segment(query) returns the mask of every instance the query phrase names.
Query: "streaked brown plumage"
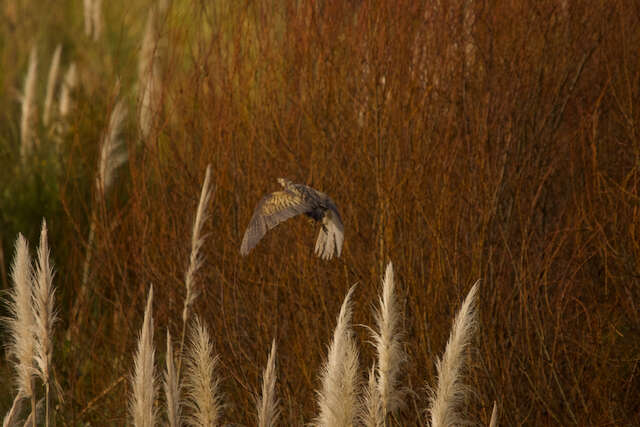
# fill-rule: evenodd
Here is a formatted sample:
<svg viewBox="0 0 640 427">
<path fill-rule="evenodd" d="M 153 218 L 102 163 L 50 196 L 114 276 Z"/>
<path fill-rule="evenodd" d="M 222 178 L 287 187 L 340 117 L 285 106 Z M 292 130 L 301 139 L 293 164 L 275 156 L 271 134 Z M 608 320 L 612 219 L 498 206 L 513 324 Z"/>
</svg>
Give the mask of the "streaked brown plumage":
<svg viewBox="0 0 640 427">
<path fill-rule="evenodd" d="M 342 249 L 344 234 L 344 230 L 341 218 L 335 203 L 325 194 L 305 185 L 293 183 L 280 177 L 278 181 L 284 190 L 274 192 L 262 198 L 256 208 L 244 235 L 240 250 L 241 255 L 247 255 L 257 244 L 268 231 L 283 221 L 300 214 L 304 214 L 322 224 L 316 241 L 315 254 L 324 259 L 331 259 L 336 253 L 339 258 Z"/>
</svg>

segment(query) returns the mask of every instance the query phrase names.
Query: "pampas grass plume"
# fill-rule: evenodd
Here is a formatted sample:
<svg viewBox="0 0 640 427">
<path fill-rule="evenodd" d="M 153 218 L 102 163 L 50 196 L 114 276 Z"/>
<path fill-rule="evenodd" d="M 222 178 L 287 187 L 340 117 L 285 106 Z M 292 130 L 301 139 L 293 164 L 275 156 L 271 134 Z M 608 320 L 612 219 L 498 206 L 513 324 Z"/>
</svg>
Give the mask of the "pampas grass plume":
<svg viewBox="0 0 640 427">
<path fill-rule="evenodd" d="M 91 13 L 91 18 L 93 34 L 93 40 L 98 41 L 102 35 L 103 29 L 102 1 L 103 0 L 92 0 Z"/>
<path fill-rule="evenodd" d="M 155 425 L 156 421 L 156 411 L 154 408 L 154 402 L 157 394 L 154 367 L 153 324 L 152 310 L 153 292 L 153 286 L 149 291 L 148 298 L 144 314 L 143 325 L 140 334 L 134 362 L 134 372 L 132 378 L 132 395 L 130 399 L 130 413 L 133 420 L 133 424 L 137 427 L 150 427 Z"/>
<path fill-rule="evenodd" d="M 112 185 L 114 178 L 116 169 L 126 162 L 128 157 L 128 153 L 124 148 L 124 140 L 121 136 L 122 130 L 126 116 L 127 110 L 123 100 L 119 100 L 115 105 L 110 116 L 107 129 L 103 138 L 100 151 L 97 180 L 96 185 L 98 186 L 99 194 L 106 194 Z"/>
<path fill-rule="evenodd" d="M 69 64 L 69 66 L 64 76 L 60 92 L 59 107 L 59 113 L 61 118 L 66 117 L 69 113 L 71 109 L 72 94 L 73 90 L 78 83 L 77 68 L 75 63 Z"/>
<path fill-rule="evenodd" d="M 157 110 L 157 101 L 160 97 L 160 92 L 161 88 L 159 78 L 159 73 L 157 64 L 154 62 L 151 66 L 151 71 L 145 79 L 141 81 L 142 87 L 141 102 L 139 112 L 139 125 L 143 138 L 147 138 L 151 131 L 153 123 L 153 117 Z"/>
<path fill-rule="evenodd" d="M 356 420 L 358 409 L 357 389 L 358 385 L 358 351 L 352 334 L 351 325 L 352 312 L 351 299 L 355 285 L 350 288 L 343 302 L 334 332 L 333 340 L 329 347 L 327 360 L 323 366 L 321 374 L 322 387 L 318 394 L 318 401 L 320 412 L 315 422 L 316 426 L 333 427 L 352 426 Z"/>
<path fill-rule="evenodd" d="M 148 14 L 142 41 L 138 64 L 138 76 L 139 82 L 143 82 L 150 71 L 150 66 L 153 62 L 156 46 L 156 10 L 155 6 L 152 6 Z"/>
<path fill-rule="evenodd" d="M 34 313 L 36 346 L 35 359 L 38 372 L 40 377 L 45 384 L 49 382 L 50 376 L 52 351 L 53 349 L 53 326 L 56 320 L 56 315 L 54 307 L 54 295 L 55 291 L 52 283 L 54 274 L 52 265 L 50 263 L 46 221 L 43 219 L 39 245 L 37 253 L 37 263 L 34 275 L 34 282 L 35 286 L 34 290 L 33 309 Z"/>
<path fill-rule="evenodd" d="M 186 360 L 185 383 L 187 398 L 187 404 L 191 411 L 188 421 L 190 425 L 200 427 L 209 427 L 218 425 L 222 409 L 222 402 L 219 393 L 219 383 L 214 374 L 218 360 L 217 356 L 213 358 L 213 349 L 208 331 L 205 325 L 196 316 L 191 331 L 190 343 Z"/>
<path fill-rule="evenodd" d="M 191 249 L 188 267 L 185 274 L 185 280 L 186 294 L 183 312 L 183 322 L 186 323 L 188 316 L 188 312 L 189 308 L 194 301 L 198 294 L 195 289 L 194 278 L 197 271 L 202 266 L 202 259 L 200 255 L 200 250 L 204 242 L 205 236 L 202 235 L 202 227 L 207 218 L 207 207 L 209 203 L 212 191 L 210 183 L 211 165 L 208 165 L 206 171 L 195 219 L 192 232 L 191 245 Z"/>
<path fill-rule="evenodd" d="M 32 307 L 32 292 L 31 261 L 27 241 L 20 233 L 15 244 L 15 253 L 11 270 L 11 275 L 14 287 L 9 291 L 8 310 L 11 316 L 7 318 L 7 323 L 9 334 L 8 354 L 13 360 L 17 376 L 17 382 L 18 394 L 24 397 L 31 397 L 34 391 L 33 387 L 35 340 L 33 332 L 35 323 Z"/>
<path fill-rule="evenodd" d="M 83 0 L 83 6 L 84 28 L 86 37 L 91 37 L 93 24 L 92 19 L 93 13 L 92 9 L 93 5 L 93 0 Z"/>
<path fill-rule="evenodd" d="M 33 146 L 33 139 L 35 112 L 35 98 L 37 66 L 37 49 L 34 45 L 30 51 L 28 69 L 25 79 L 21 102 L 21 122 L 20 126 L 21 134 L 21 156 L 23 160 L 31 153 Z"/>
<path fill-rule="evenodd" d="M 382 401 L 377 384 L 376 371 L 377 371 L 375 361 L 374 364 L 369 371 L 367 384 L 364 390 L 363 403 L 363 411 L 361 415 L 362 424 L 367 427 L 384 427 L 385 423 L 384 411 L 381 405 Z"/>
<path fill-rule="evenodd" d="M 115 105 L 110 115 L 107 128 L 101 142 L 100 153 L 98 164 L 98 172 L 96 176 L 96 188 L 98 197 L 103 200 L 110 189 L 115 177 L 115 172 L 128 158 L 128 153 L 124 146 L 124 140 L 121 135 L 122 130 L 127 112 L 126 107 L 123 100 L 119 100 Z M 82 280 L 76 304 L 74 306 L 71 318 L 76 320 L 72 323 L 71 329 L 75 332 L 78 332 L 79 326 L 83 324 L 82 311 L 79 309 L 84 306 L 87 296 L 88 291 L 87 286 L 89 275 L 89 271 L 92 255 L 92 249 L 96 223 L 95 209 L 92 213 L 90 225 L 86 256 L 84 262 Z"/>
<path fill-rule="evenodd" d="M 154 114 L 157 112 L 161 96 L 160 67 L 159 34 L 158 27 L 169 5 L 161 3 L 152 6 L 148 16 L 142 42 L 138 64 L 138 82 L 140 90 L 139 125 L 142 136 L 144 139 L 150 134 L 153 122 Z"/>
<path fill-rule="evenodd" d="M 43 220 L 37 256 L 37 262 L 34 274 L 33 309 L 35 322 L 34 326 L 35 334 L 35 355 L 34 359 L 38 374 L 45 386 L 45 425 L 49 426 L 49 414 L 50 390 L 53 347 L 53 327 L 56 320 L 56 315 L 54 306 L 53 269 L 49 259 L 49 252 L 46 221 Z"/>
<path fill-rule="evenodd" d="M 263 373 L 262 388 L 262 392 L 258 402 L 258 427 L 275 427 L 279 414 L 279 401 L 277 397 L 275 388 L 277 376 L 275 367 L 276 345 L 275 338 L 272 343 L 270 354 L 267 363 L 267 365 Z"/>
<path fill-rule="evenodd" d="M 377 363 L 373 372 L 370 376 L 367 390 L 365 396 L 364 408 L 368 425 L 378 425 L 383 424 L 389 414 L 393 413 L 403 405 L 404 389 L 399 386 L 399 377 L 402 365 L 406 362 L 406 355 L 402 347 L 401 339 L 403 335 L 400 324 L 400 312 L 395 291 L 395 284 L 393 267 L 391 261 L 387 266 L 383 280 L 382 294 L 379 299 L 379 307 L 375 313 L 377 331 L 372 331 L 373 341 L 377 356 Z M 375 391 L 370 387 L 376 387 Z"/>
<path fill-rule="evenodd" d="M 59 69 L 62 46 L 59 44 L 56 48 L 52 57 L 48 76 L 46 93 L 43 116 L 43 123 L 46 127 L 49 125 L 51 116 L 51 110 L 55 88 L 58 78 Z"/>
<path fill-rule="evenodd" d="M 497 403 L 498 402 L 494 401 L 491 418 L 490 420 L 489 427 L 497 427 L 498 423 L 498 410 Z"/>
<path fill-rule="evenodd" d="M 395 291 L 395 284 L 393 267 L 390 261 L 387 267 L 383 283 L 382 295 L 379 301 L 380 306 L 375 316 L 378 329 L 374 334 L 374 341 L 378 358 L 377 371 L 377 385 L 385 414 L 393 412 L 403 405 L 403 392 L 398 383 L 401 365 L 407 360 L 400 340 L 403 335 L 400 323 L 400 312 Z"/>
<path fill-rule="evenodd" d="M 164 374 L 164 378 L 163 385 L 166 401 L 168 423 L 170 427 L 177 427 L 181 426 L 180 390 L 180 384 L 174 361 L 173 347 L 170 333 L 168 329 L 167 332 L 166 368 Z"/>
<path fill-rule="evenodd" d="M 93 38 L 94 41 L 98 41 L 102 33 L 103 29 L 102 0 L 83 0 L 83 11 L 85 35 L 89 38 Z"/>
<path fill-rule="evenodd" d="M 191 248 L 189 263 L 185 275 L 185 285 L 186 291 L 182 316 L 183 324 L 180 345 L 180 351 L 178 365 L 178 376 L 180 376 L 186 329 L 190 308 L 197 296 L 198 292 L 195 287 L 195 275 L 197 271 L 201 266 L 202 262 L 200 251 L 206 236 L 202 236 L 202 228 L 207 216 L 207 207 L 209 203 L 212 191 L 210 183 L 211 165 L 209 164 L 206 169 L 204 181 L 202 186 L 201 193 L 192 231 Z"/>
<path fill-rule="evenodd" d="M 459 406 L 463 403 L 466 396 L 466 389 L 460 378 L 464 363 L 463 352 L 469 345 L 477 325 L 476 314 L 476 297 L 479 286 L 478 280 L 469 292 L 454 320 L 452 330 L 442 359 L 438 360 L 436 365 L 438 376 L 438 383 L 435 391 L 431 391 L 429 412 L 431 416 L 431 427 L 445 427 L 463 424 L 464 421 L 459 411 Z"/>
</svg>

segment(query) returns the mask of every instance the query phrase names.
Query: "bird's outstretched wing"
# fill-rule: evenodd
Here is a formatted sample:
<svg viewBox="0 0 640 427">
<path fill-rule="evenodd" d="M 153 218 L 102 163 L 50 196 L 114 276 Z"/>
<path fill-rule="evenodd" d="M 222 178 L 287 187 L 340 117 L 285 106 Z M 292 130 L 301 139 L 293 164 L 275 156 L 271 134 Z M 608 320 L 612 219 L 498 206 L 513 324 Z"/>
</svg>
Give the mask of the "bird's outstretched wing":
<svg viewBox="0 0 640 427">
<path fill-rule="evenodd" d="M 317 238 L 315 248 L 315 254 L 325 260 L 331 259 L 337 253 L 338 258 L 341 254 L 344 238 L 344 228 L 339 214 L 335 205 L 331 205 L 326 212 L 322 220 L 322 225 Z"/>
<path fill-rule="evenodd" d="M 240 250 L 241 255 L 245 256 L 251 251 L 268 231 L 280 223 L 294 216 L 304 213 L 310 209 L 310 203 L 298 195 L 288 191 L 276 191 L 262 198 L 256 208 L 244 235 Z"/>
</svg>

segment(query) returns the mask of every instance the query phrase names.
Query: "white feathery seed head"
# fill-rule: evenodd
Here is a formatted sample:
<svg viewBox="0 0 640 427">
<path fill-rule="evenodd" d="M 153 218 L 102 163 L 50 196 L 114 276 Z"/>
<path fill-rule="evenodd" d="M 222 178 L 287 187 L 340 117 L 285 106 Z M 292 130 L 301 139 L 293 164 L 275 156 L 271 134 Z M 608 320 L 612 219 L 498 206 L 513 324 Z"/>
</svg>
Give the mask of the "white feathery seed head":
<svg viewBox="0 0 640 427">
<path fill-rule="evenodd" d="M 147 19 L 143 36 L 138 64 L 138 78 L 140 82 L 144 81 L 147 77 L 151 70 L 151 65 L 154 59 L 156 47 L 156 25 L 155 21 L 156 17 L 156 12 L 154 7 L 152 7 L 149 12 Z"/>
<path fill-rule="evenodd" d="M 276 382 L 277 378 L 275 362 L 276 352 L 276 343 L 274 338 L 272 344 L 270 354 L 263 374 L 261 395 L 258 400 L 257 404 L 258 408 L 258 427 L 275 427 L 279 416 L 279 400 L 276 395 Z"/>
<path fill-rule="evenodd" d="M 100 151 L 97 180 L 96 185 L 98 186 L 99 194 L 106 194 L 112 185 L 114 178 L 116 169 L 127 161 L 128 155 L 121 132 L 126 118 L 127 110 L 123 100 L 119 100 L 115 105 L 110 116 L 107 129 L 103 138 Z"/>
<path fill-rule="evenodd" d="M 174 361 L 173 347 L 170 333 L 168 329 L 167 332 L 166 368 L 164 374 L 163 388 L 165 393 L 168 423 L 170 427 L 177 427 L 181 426 L 181 412 L 180 401 L 181 387 Z"/>
<path fill-rule="evenodd" d="M 152 5 L 149 12 L 143 37 L 138 64 L 138 78 L 140 94 L 139 95 L 140 102 L 139 113 L 139 125 L 142 136 L 145 138 L 150 134 L 153 123 L 154 116 L 158 112 L 161 100 L 161 91 L 162 87 L 160 77 L 160 70 L 161 50 L 159 44 L 160 36 L 159 27 L 168 6 L 162 3 Z"/>
<path fill-rule="evenodd" d="M 154 403 L 157 393 L 156 380 L 154 370 L 154 364 L 155 352 L 153 342 L 153 319 L 152 315 L 153 287 L 150 287 L 144 315 L 143 325 L 140 333 L 134 361 L 134 372 L 131 379 L 132 385 L 132 395 L 129 403 L 131 416 L 134 426 L 139 427 L 153 427 L 156 423 L 156 410 L 154 407 Z"/>
<path fill-rule="evenodd" d="M 35 44 L 30 51 L 27 75 L 26 74 L 21 101 L 21 122 L 20 126 L 21 134 L 21 156 L 24 160 L 32 151 L 34 139 L 34 123 L 36 115 L 35 108 L 35 97 L 37 73 L 37 49 Z"/>
<path fill-rule="evenodd" d="M 50 124 L 51 112 L 55 88 L 58 78 L 59 69 L 62 46 L 59 44 L 56 48 L 52 57 L 48 76 L 46 93 L 43 116 L 43 123 L 46 127 Z"/>
<path fill-rule="evenodd" d="M 164 21 L 165 17 L 166 18 L 172 3 L 172 0 L 158 0 L 157 6 L 158 8 L 159 17 Z"/>
<path fill-rule="evenodd" d="M 15 244 L 15 253 L 11 269 L 11 275 L 13 286 L 8 295 L 8 309 L 10 316 L 6 319 L 9 333 L 8 355 L 13 359 L 12 361 L 16 370 L 18 393 L 24 397 L 30 397 L 33 392 L 33 384 L 32 380 L 35 373 L 34 364 L 35 340 L 34 333 L 35 321 L 32 309 L 32 288 L 31 263 L 27 241 L 20 233 Z"/>
<path fill-rule="evenodd" d="M 159 0 L 150 7 L 146 23 L 141 46 L 138 65 L 138 75 L 139 81 L 144 81 L 152 70 L 151 64 L 159 60 L 162 55 L 165 46 L 161 42 L 161 29 L 167 17 L 171 2 L 170 0 Z"/>
<path fill-rule="evenodd" d="M 93 31 L 92 30 L 93 24 L 92 19 L 93 13 L 93 0 L 83 0 L 83 6 L 84 28 L 86 37 L 91 37 Z"/>
<path fill-rule="evenodd" d="M 93 40 L 98 41 L 102 35 L 103 29 L 102 1 L 103 0 L 92 0 L 91 13 L 92 30 Z"/>
<path fill-rule="evenodd" d="M 202 230 L 204 223 L 208 217 L 207 210 L 210 200 L 212 191 L 211 182 L 211 166 L 210 163 L 207 167 L 194 222 L 191 241 L 191 249 L 188 266 L 185 275 L 185 281 L 186 293 L 183 312 L 183 322 L 187 322 L 188 312 L 189 308 L 197 297 L 198 293 L 195 287 L 195 274 L 201 266 L 203 261 L 200 252 L 206 236 L 202 235 Z"/>
<path fill-rule="evenodd" d="M 429 412 L 431 416 L 431 427 L 445 427 L 463 424 L 464 421 L 458 407 L 463 403 L 466 396 L 466 388 L 460 379 L 464 364 L 464 350 L 469 346 L 473 334 L 477 327 L 476 298 L 479 286 L 478 280 L 469 292 L 454 320 L 452 330 L 443 355 L 441 359 L 437 361 L 436 365 L 438 377 L 438 383 L 436 389 L 430 392 L 430 401 Z"/>
<path fill-rule="evenodd" d="M 497 403 L 498 402 L 494 401 L 491 418 L 490 420 L 489 427 L 497 427 L 498 425 L 498 410 Z"/>
<path fill-rule="evenodd" d="M 327 360 L 322 368 L 321 375 L 322 388 L 318 393 L 318 400 L 320 412 L 314 425 L 325 427 L 345 427 L 354 425 L 358 412 L 358 399 L 357 395 L 358 379 L 358 353 L 351 326 L 352 313 L 351 300 L 355 285 L 349 290 L 342 305 L 334 333 L 332 342 L 329 347 Z"/>
<path fill-rule="evenodd" d="M 73 91 L 78 83 L 77 67 L 75 63 L 71 63 L 68 68 L 64 76 L 63 81 L 61 86 L 59 104 L 59 113 L 62 118 L 66 117 L 69 113 L 71 109 L 72 103 L 72 95 Z"/>
<path fill-rule="evenodd" d="M 377 330 L 373 332 L 373 339 L 377 355 L 377 386 L 381 400 L 384 416 L 397 410 L 404 404 L 404 390 L 400 387 L 399 380 L 401 369 L 406 360 L 406 355 L 403 349 L 401 341 L 403 334 L 401 327 L 401 314 L 395 291 L 395 284 L 393 267 L 391 261 L 387 266 L 383 283 L 382 295 L 379 300 L 379 307 L 375 314 Z"/>
<path fill-rule="evenodd" d="M 403 349 L 401 341 L 403 334 L 401 327 L 401 314 L 395 290 L 395 283 L 393 267 L 391 262 L 388 263 L 383 280 L 381 296 L 379 298 L 379 306 L 374 313 L 377 330 L 371 330 L 373 342 L 377 356 L 377 361 L 370 375 L 368 387 L 365 391 L 364 409 L 367 425 L 379 425 L 384 423 L 388 415 L 403 407 L 405 389 L 400 386 L 399 378 L 402 367 L 406 361 L 406 354 Z"/>
<path fill-rule="evenodd" d="M 158 65 L 155 61 L 151 66 L 151 71 L 147 77 L 139 83 L 142 85 L 141 97 L 139 111 L 139 125 L 143 138 L 147 138 L 151 132 L 154 117 L 158 110 L 158 103 L 160 98 L 161 86 Z"/>
<path fill-rule="evenodd" d="M 53 268 L 50 262 L 46 222 L 43 218 L 39 246 L 37 252 L 37 261 L 33 281 L 35 285 L 33 293 L 33 304 L 35 340 L 35 361 L 37 372 L 44 384 L 48 384 L 51 377 L 51 368 L 53 348 L 53 327 L 56 320 L 56 316 L 54 304 Z"/>
<path fill-rule="evenodd" d="M 213 348 L 208 331 L 205 325 L 196 317 L 191 328 L 190 341 L 186 359 L 185 385 L 187 400 L 186 404 L 191 410 L 191 414 L 188 418 L 189 425 L 199 427 L 208 427 L 218 425 L 222 410 L 222 402 L 219 392 L 219 382 L 215 375 L 214 371 L 218 362 L 218 357 L 213 357 Z"/>
<path fill-rule="evenodd" d="M 367 427 L 384 427 L 385 421 L 381 404 L 382 400 L 379 394 L 379 392 L 376 375 L 376 365 L 375 361 L 368 373 L 368 381 L 364 391 L 361 419 L 363 425 Z"/>
</svg>

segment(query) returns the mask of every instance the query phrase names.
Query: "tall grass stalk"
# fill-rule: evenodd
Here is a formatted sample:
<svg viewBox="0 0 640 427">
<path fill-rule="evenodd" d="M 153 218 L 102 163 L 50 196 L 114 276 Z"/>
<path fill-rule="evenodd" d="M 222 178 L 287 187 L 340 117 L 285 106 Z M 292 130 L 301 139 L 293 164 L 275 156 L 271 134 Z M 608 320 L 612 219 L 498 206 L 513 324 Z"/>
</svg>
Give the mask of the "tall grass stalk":
<svg viewBox="0 0 640 427">
<path fill-rule="evenodd" d="M 45 425 L 49 427 L 50 417 L 50 397 L 53 345 L 53 327 L 56 320 L 56 316 L 54 304 L 53 267 L 50 263 L 46 221 L 43 219 L 37 258 L 37 262 L 33 279 L 35 286 L 33 294 L 33 303 L 35 339 L 35 359 L 36 370 L 45 387 Z"/>
<path fill-rule="evenodd" d="M 400 322 L 401 316 L 395 291 L 395 283 L 392 262 L 388 262 L 383 281 L 382 294 L 379 299 L 379 307 L 375 313 L 377 330 L 372 331 L 374 345 L 376 349 L 377 359 L 374 371 L 374 378 L 369 377 L 368 389 L 365 395 L 365 411 L 368 425 L 385 425 L 387 417 L 403 405 L 404 390 L 400 387 L 399 378 L 402 366 L 406 360 L 406 355 L 402 347 L 401 339 L 403 335 Z M 370 388 L 375 386 L 376 390 Z"/>
<path fill-rule="evenodd" d="M 166 400 L 167 416 L 167 420 L 170 427 L 177 427 L 181 426 L 181 413 L 180 400 L 181 388 L 176 368 L 174 362 L 174 358 L 173 347 L 170 333 L 168 329 L 167 332 L 166 368 L 164 376 L 163 386 Z"/>
<path fill-rule="evenodd" d="M 55 89 L 58 78 L 60 61 L 62 46 L 59 44 L 56 48 L 52 57 L 48 76 L 45 100 L 43 115 L 43 124 L 46 126 L 50 125 L 51 111 Z"/>
<path fill-rule="evenodd" d="M 207 210 L 212 191 L 211 184 L 211 165 L 209 164 L 206 170 L 192 231 L 191 245 L 191 249 L 188 266 L 185 275 L 185 288 L 186 292 L 184 302 L 182 317 L 183 322 L 178 363 L 178 378 L 180 377 L 182 358 L 184 346 L 186 327 L 189 315 L 189 309 L 199 294 L 195 286 L 195 275 L 201 266 L 203 261 L 200 252 L 206 236 L 202 236 L 202 229 L 208 215 Z"/>
<path fill-rule="evenodd" d="M 34 368 L 35 345 L 36 346 L 34 333 L 35 325 L 35 320 L 32 308 L 32 290 L 31 261 L 27 241 L 20 233 L 15 244 L 15 253 L 11 269 L 11 275 L 13 286 L 8 295 L 8 309 L 10 316 L 6 319 L 8 332 L 8 355 L 12 360 L 16 373 L 17 395 L 11 410 L 5 418 L 4 423 L 9 424 L 11 411 L 15 411 L 22 397 L 31 399 L 32 411 L 35 411 Z"/>
<path fill-rule="evenodd" d="M 42 413 L 43 399 L 39 399 L 36 406 L 35 405 L 35 410 L 31 411 L 28 416 L 24 422 L 23 426 L 31 426 L 35 427 L 42 422 Z"/>
<path fill-rule="evenodd" d="M 349 289 L 342 305 L 334 333 L 332 342 L 329 347 L 327 360 L 322 367 L 321 378 L 322 387 L 318 394 L 318 401 L 320 413 L 315 421 L 315 426 L 332 427 L 352 426 L 356 420 L 358 413 L 358 400 L 357 396 L 358 378 L 358 353 L 351 326 L 352 313 L 351 298 L 356 285 Z"/>
<path fill-rule="evenodd" d="M 97 199 L 104 203 L 106 195 L 110 189 L 115 178 L 115 173 L 118 168 L 127 161 L 128 153 L 125 148 L 125 139 L 121 136 L 127 113 L 126 105 L 122 99 L 115 104 L 110 116 L 107 128 L 101 142 L 98 170 L 95 183 L 96 187 Z M 91 212 L 91 216 L 87 248 L 83 269 L 82 281 L 72 317 L 76 321 L 72 325 L 76 330 L 80 328 L 84 321 L 81 317 L 81 313 L 85 312 L 88 289 L 88 282 L 96 223 L 97 219 L 95 206 Z"/>
<path fill-rule="evenodd" d="M 156 411 L 154 408 L 154 402 L 157 394 L 154 367 L 153 324 L 152 308 L 153 296 L 153 287 L 150 287 L 144 315 L 143 325 L 139 337 L 137 349 L 134 362 L 134 372 L 132 378 L 132 395 L 130 399 L 130 412 L 133 423 L 136 427 L 150 427 L 156 425 Z"/>
<path fill-rule="evenodd" d="M 35 44 L 30 51 L 28 68 L 24 83 L 23 91 L 21 99 L 21 121 L 20 125 L 21 137 L 21 157 L 24 161 L 27 156 L 31 154 L 33 148 L 34 132 L 34 124 L 36 111 L 35 102 L 35 97 L 37 73 L 37 49 Z"/>
<path fill-rule="evenodd" d="M 258 401 L 258 427 L 275 427 L 279 414 L 279 400 L 276 395 L 275 387 L 277 378 L 275 362 L 276 352 L 276 343 L 274 338 L 272 344 L 270 354 L 263 374 L 261 395 Z"/>
<path fill-rule="evenodd" d="M 23 398 L 22 394 L 18 391 L 14 399 L 11 407 L 4 417 L 2 427 L 17 427 L 21 425 L 18 420 L 22 405 Z M 26 423 L 23 425 L 28 426 Z"/>
<path fill-rule="evenodd" d="M 187 405 L 191 410 L 188 420 L 190 425 L 202 427 L 218 426 L 222 410 L 222 402 L 219 392 L 219 383 L 214 373 L 219 357 L 213 357 L 213 349 L 208 331 L 205 325 L 196 316 L 191 331 L 189 350 L 186 359 L 185 382 L 187 401 Z"/>
<path fill-rule="evenodd" d="M 464 351 L 469 345 L 473 334 L 477 326 L 476 311 L 476 297 L 479 286 L 478 280 L 470 290 L 454 320 L 452 330 L 443 355 L 436 365 L 438 376 L 438 383 L 435 391 L 430 391 L 430 401 L 429 412 L 431 416 L 431 427 L 446 427 L 463 424 L 464 420 L 460 414 L 459 406 L 464 403 L 467 392 L 460 378 L 464 364 Z"/>
</svg>

